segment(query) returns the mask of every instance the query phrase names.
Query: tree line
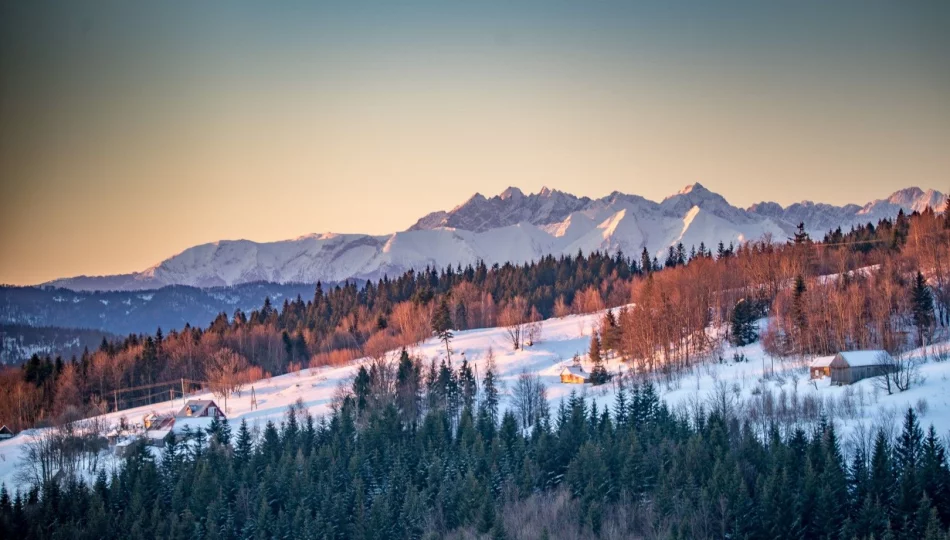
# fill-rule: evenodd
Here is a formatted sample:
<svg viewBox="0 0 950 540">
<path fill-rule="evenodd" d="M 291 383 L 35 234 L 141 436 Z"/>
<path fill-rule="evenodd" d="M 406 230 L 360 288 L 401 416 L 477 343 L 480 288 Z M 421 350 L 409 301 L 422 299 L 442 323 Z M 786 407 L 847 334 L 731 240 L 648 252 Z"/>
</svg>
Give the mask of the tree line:
<svg viewBox="0 0 950 540">
<path fill-rule="evenodd" d="M 725 338 L 743 344 L 760 339 L 754 320 L 769 314 L 775 322 L 761 338 L 768 352 L 778 357 L 825 353 L 851 348 L 881 348 L 896 352 L 913 343 L 929 343 L 936 330 L 950 324 L 950 230 L 946 216 L 927 211 L 828 233 L 821 242 L 809 238 L 802 225 L 789 240 L 768 237 L 734 246 L 672 246 L 664 263 L 644 250 L 637 259 L 620 252 L 542 258 L 522 265 L 473 265 L 414 271 L 357 286 L 352 282 L 325 289 L 318 283 L 312 299 L 285 299 L 278 309 L 268 298 L 259 310 L 219 315 L 210 325 L 104 341 L 99 348 L 69 360 L 35 356 L 21 368 L 0 371 L 0 419 L 15 429 L 52 423 L 67 413 L 89 415 L 166 400 L 174 387 L 155 388 L 160 383 L 188 380 L 227 392 L 257 379 L 310 367 L 344 364 L 356 358 L 375 357 L 419 342 L 437 333 L 445 342 L 448 355 L 452 331 L 503 325 L 515 349 L 543 339 L 542 319 L 617 307 L 600 338 L 606 354 L 618 354 L 635 372 L 670 374 L 716 356 Z M 727 328 L 725 336 L 708 331 L 712 328 Z"/>
<path fill-rule="evenodd" d="M 109 475 L 102 469 L 93 481 L 70 475 L 20 491 L 0 490 L 0 536 L 7 538 L 196 538 L 219 539 L 270 538 L 359 539 L 420 538 L 688 538 L 945 539 L 950 521 L 950 478 L 945 447 L 932 428 L 924 432 L 914 411 L 908 409 L 898 438 L 879 430 L 872 445 L 845 457 L 834 424 L 822 421 L 813 429 L 772 427 L 763 438 L 746 421 L 711 402 L 688 415 L 669 410 L 650 383 L 619 386 L 614 402 L 606 406 L 574 393 L 553 411 L 542 408 L 529 423 L 519 418 L 518 407 L 500 408 L 491 366 L 477 385 L 465 368 L 434 367 L 403 353 L 396 362 L 365 367 L 335 402 L 332 415 L 315 420 L 300 406 L 291 407 L 280 425 L 269 421 L 260 432 L 243 421 L 235 430 L 225 419 L 171 441 L 157 455 L 143 445 L 133 446 L 123 464 Z"/>
</svg>

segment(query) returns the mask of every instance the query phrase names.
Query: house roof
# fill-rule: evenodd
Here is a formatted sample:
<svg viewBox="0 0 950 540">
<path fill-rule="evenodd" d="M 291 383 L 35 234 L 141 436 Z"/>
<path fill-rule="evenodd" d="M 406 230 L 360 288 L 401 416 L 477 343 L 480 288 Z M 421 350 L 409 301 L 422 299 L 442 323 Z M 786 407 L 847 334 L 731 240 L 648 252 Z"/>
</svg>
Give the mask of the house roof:
<svg viewBox="0 0 950 540">
<path fill-rule="evenodd" d="M 811 363 L 809 367 L 816 368 L 821 368 L 830 366 L 835 357 L 834 354 L 830 356 L 824 356 L 815 358 Z"/>
<path fill-rule="evenodd" d="M 588 375 L 581 366 L 569 365 L 564 367 L 561 372 L 561 375 L 570 374 L 585 378 L 588 376 Z"/>
<path fill-rule="evenodd" d="M 864 367 L 880 365 L 883 359 L 885 361 L 892 360 L 891 356 L 885 351 L 881 350 L 861 350 L 857 351 L 845 351 L 839 352 L 837 356 L 839 356 L 851 367 Z"/>
<path fill-rule="evenodd" d="M 158 429 L 154 430 L 148 430 L 146 433 L 146 438 L 154 440 L 164 440 L 172 431 L 172 429 Z"/>
<path fill-rule="evenodd" d="M 194 416 L 199 415 L 205 411 L 209 406 L 213 405 L 217 408 L 217 404 L 212 400 L 189 400 L 179 412 L 177 416 L 182 417 Z M 189 415 L 187 411 L 191 411 Z"/>
</svg>

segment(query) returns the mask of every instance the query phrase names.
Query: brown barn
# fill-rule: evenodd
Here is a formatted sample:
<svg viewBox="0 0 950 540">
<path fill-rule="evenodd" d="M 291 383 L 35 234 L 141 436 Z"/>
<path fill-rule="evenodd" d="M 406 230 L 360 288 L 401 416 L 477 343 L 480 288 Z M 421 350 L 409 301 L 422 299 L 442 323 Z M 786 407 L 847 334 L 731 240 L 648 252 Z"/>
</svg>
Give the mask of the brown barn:
<svg viewBox="0 0 950 540">
<path fill-rule="evenodd" d="M 831 362 L 834 360 L 835 356 L 825 356 L 816 358 L 810 365 L 809 368 L 811 379 L 820 379 L 824 377 L 831 377 Z"/>
<path fill-rule="evenodd" d="M 206 417 L 216 417 L 223 418 L 225 415 L 213 400 L 189 400 L 176 416 L 179 418 Z"/>
<path fill-rule="evenodd" d="M 884 350 L 864 350 L 862 351 L 841 351 L 833 357 L 829 365 L 831 373 L 831 384 L 836 385 L 843 385 L 850 384 L 866 378 L 878 376 L 896 369 L 894 358 Z"/>
<path fill-rule="evenodd" d="M 588 382 L 588 375 L 580 365 L 572 365 L 570 366 L 565 366 L 560 373 L 561 382 L 568 384 L 583 384 Z"/>
</svg>

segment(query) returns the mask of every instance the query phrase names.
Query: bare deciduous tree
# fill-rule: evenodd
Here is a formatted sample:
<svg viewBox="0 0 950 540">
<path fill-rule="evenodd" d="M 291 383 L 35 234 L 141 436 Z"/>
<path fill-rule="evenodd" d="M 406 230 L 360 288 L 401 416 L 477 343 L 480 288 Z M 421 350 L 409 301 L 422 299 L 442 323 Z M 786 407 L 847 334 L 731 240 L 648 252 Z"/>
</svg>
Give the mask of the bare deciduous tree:
<svg viewBox="0 0 950 540">
<path fill-rule="evenodd" d="M 510 342 L 515 350 L 521 349 L 524 337 L 525 323 L 527 319 L 527 303 L 521 296 L 511 299 L 499 315 L 499 323 L 506 328 L 506 334 Z"/>
<path fill-rule="evenodd" d="M 547 395 L 546 388 L 538 375 L 523 370 L 515 384 L 511 398 L 517 415 L 523 429 L 527 430 L 534 426 L 541 418 L 547 414 Z"/>
<path fill-rule="evenodd" d="M 881 354 L 877 359 L 881 372 L 879 376 L 875 378 L 875 385 L 889 394 L 905 391 L 920 381 L 919 366 L 919 360 L 900 354 L 893 356 Z"/>
<path fill-rule="evenodd" d="M 532 307 L 527 323 L 524 327 L 524 340 L 526 346 L 533 346 L 541 341 L 543 328 L 543 318 L 536 308 Z"/>
<path fill-rule="evenodd" d="M 100 417 L 80 421 L 81 414 L 77 409 L 71 408 L 58 417 L 54 426 L 36 431 L 24 445 L 16 476 L 19 481 L 37 486 L 59 483 L 76 476 L 79 471 L 84 470 L 94 472 L 98 470 L 100 454 L 107 448 L 107 441 L 103 435 L 106 425 Z"/>
<path fill-rule="evenodd" d="M 206 377 L 213 394 L 224 400 L 224 409 L 228 410 L 227 401 L 231 394 L 241 389 L 246 382 L 243 373 L 248 366 L 246 359 L 229 348 L 222 348 L 212 355 L 206 367 Z"/>
</svg>

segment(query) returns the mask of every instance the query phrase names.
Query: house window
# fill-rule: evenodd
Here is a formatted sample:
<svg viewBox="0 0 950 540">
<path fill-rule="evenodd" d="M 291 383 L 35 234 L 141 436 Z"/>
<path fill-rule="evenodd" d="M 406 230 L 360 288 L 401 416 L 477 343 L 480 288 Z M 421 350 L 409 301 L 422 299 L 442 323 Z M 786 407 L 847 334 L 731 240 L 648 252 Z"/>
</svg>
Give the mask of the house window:
<svg viewBox="0 0 950 540">
<path fill-rule="evenodd" d="M 213 407 L 209 407 L 208 410 L 209 416 L 216 416 L 216 408 L 212 406 Z"/>
</svg>

